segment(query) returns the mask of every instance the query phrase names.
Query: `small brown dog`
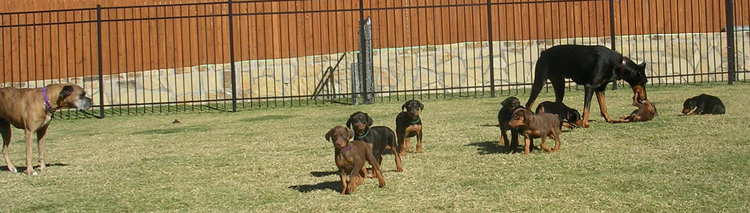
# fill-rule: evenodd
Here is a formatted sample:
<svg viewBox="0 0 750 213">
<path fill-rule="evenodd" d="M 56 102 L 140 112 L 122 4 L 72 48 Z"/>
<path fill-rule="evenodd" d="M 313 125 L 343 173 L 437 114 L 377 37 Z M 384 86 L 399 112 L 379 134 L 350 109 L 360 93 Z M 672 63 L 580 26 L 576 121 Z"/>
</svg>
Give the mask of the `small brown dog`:
<svg viewBox="0 0 750 213">
<path fill-rule="evenodd" d="M 354 192 L 358 185 L 362 184 L 365 172 L 366 174 L 365 162 L 367 162 L 373 167 L 373 175 L 378 178 L 379 183 L 379 187 L 385 187 L 385 182 L 379 164 L 372 152 L 372 146 L 366 142 L 360 141 L 355 141 L 349 142 L 353 136 L 353 132 L 348 128 L 341 126 L 337 126 L 329 130 L 325 136 L 326 140 L 333 142 L 335 150 L 335 163 L 338 168 L 342 187 L 341 194 L 349 194 Z"/>
<path fill-rule="evenodd" d="M 632 111 L 630 115 L 621 117 L 620 120 L 613 120 L 612 123 L 620 123 L 637 122 L 648 121 L 653 119 L 657 115 L 657 111 L 654 104 L 648 100 L 644 100 L 635 104 L 639 109 Z"/>
<path fill-rule="evenodd" d="M 533 144 L 533 138 L 541 138 L 541 148 L 547 152 L 554 152 L 560 149 L 560 145 L 561 123 L 557 115 L 546 113 L 533 114 L 532 112 L 525 108 L 519 108 L 513 111 L 513 117 L 509 124 L 510 128 L 517 128 L 521 129 L 521 134 L 525 136 L 524 154 L 528 154 L 530 150 L 530 145 Z M 549 137 L 555 140 L 555 148 L 549 149 L 546 145 L 544 140 Z"/>
</svg>

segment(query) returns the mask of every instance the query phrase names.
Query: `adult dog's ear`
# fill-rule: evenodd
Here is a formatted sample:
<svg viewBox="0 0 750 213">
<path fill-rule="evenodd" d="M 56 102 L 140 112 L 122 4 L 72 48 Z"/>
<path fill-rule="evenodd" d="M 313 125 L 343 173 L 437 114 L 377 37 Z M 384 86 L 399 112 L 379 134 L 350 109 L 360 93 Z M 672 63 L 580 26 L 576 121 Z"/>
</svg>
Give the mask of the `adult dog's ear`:
<svg viewBox="0 0 750 213">
<path fill-rule="evenodd" d="M 68 97 L 74 92 L 74 87 L 69 85 L 66 86 L 65 85 L 58 95 L 57 104 L 61 106 L 61 102 Z"/>
</svg>

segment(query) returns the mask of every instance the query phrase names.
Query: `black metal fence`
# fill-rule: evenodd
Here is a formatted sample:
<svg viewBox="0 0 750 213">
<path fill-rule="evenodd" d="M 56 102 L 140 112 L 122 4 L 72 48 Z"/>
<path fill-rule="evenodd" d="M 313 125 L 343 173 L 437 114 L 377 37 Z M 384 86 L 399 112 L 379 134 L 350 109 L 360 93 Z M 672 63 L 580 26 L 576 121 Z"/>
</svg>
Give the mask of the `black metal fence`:
<svg viewBox="0 0 750 213">
<path fill-rule="evenodd" d="M 650 85 L 747 81 L 750 62 L 749 0 L 701 0 L 679 1 L 617 0 L 460 0 L 456 1 L 400 0 L 312 0 L 246 1 L 232 0 L 220 2 L 118 7 L 102 7 L 64 10 L 0 13 L 0 82 L 5 86 L 33 88 L 52 83 L 67 82 L 79 84 L 96 99 L 93 114 L 84 112 L 63 113 L 65 118 L 178 111 L 236 111 L 241 109 L 332 103 L 356 103 L 366 96 L 365 102 L 384 102 L 415 97 L 425 99 L 455 96 L 493 96 L 525 92 L 532 81 L 533 66 L 540 51 L 556 44 L 596 44 L 608 46 L 639 62 L 646 61 Z"/>
</svg>

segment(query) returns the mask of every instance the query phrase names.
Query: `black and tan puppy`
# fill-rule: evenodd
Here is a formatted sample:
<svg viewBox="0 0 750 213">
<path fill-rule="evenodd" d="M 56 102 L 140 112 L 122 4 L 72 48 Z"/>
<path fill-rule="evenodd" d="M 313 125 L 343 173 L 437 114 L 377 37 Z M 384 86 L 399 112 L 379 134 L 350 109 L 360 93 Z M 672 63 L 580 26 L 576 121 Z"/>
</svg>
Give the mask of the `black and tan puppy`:
<svg viewBox="0 0 750 213">
<path fill-rule="evenodd" d="M 392 129 L 384 126 L 378 126 L 372 127 L 373 121 L 369 115 L 363 112 L 356 112 L 351 115 L 346 124 L 347 127 L 351 128 L 354 132 L 354 140 L 359 140 L 364 141 L 372 145 L 373 149 L 373 153 L 378 162 L 382 164 L 382 156 L 385 152 L 386 149 L 390 149 L 394 155 L 396 164 L 396 172 L 402 172 L 403 170 L 400 156 L 397 150 L 398 146 L 396 140 L 396 135 Z"/>
<path fill-rule="evenodd" d="M 375 158 L 372 151 L 372 147 L 368 144 L 362 141 L 356 141 L 349 142 L 352 138 L 352 132 L 348 128 L 341 126 L 337 126 L 326 132 L 325 139 L 333 143 L 335 152 L 335 162 L 338 169 L 342 186 L 341 194 L 349 194 L 355 191 L 358 185 L 363 183 L 364 174 L 363 174 L 365 162 L 368 162 L 373 168 L 373 175 L 378 178 L 380 187 L 385 187 L 385 182 L 380 169 L 380 165 Z"/>
<path fill-rule="evenodd" d="M 543 113 L 548 113 L 557 115 L 562 123 L 562 125 L 568 128 L 574 128 L 579 127 L 583 124 L 580 113 L 576 110 L 565 105 L 564 103 L 558 102 L 545 101 L 538 105 L 535 111 L 536 114 Z"/>
<path fill-rule="evenodd" d="M 518 129 L 509 127 L 509 122 L 513 117 L 513 111 L 516 109 L 521 107 L 520 100 L 515 97 L 508 97 L 500 103 L 501 107 L 498 113 L 498 120 L 500 131 L 500 135 L 498 144 L 501 144 L 506 147 L 509 147 L 509 151 L 514 152 L 518 144 L 518 136 L 519 134 Z M 511 141 L 508 140 L 507 133 L 509 129 L 511 132 Z"/>
<path fill-rule="evenodd" d="M 409 138 L 416 136 L 417 141 L 416 148 L 416 152 L 423 152 L 423 145 L 422 141 L 423 135 L 422 127 L 421 112 L 424 108 L 424 105 L 420 102 L 416 100 L 410 100 L 402 105 L 402 112 L 399 113 L 396 118 L 396 131 L 400 155 L 405 155 L 407 151 L 410 151 L 411 147 Z"/>
<path fill-rule="evenodd" d="M 648 121 L 653 119 L 657 115 L 657 111 L 655 106 L 650 100 L 644 100 L 640 103 L 634 104 L 639 108 L 630 113 L 630 115 L 622 117 L 618 120 L 613 121 L 613 123 L 620 123 L 637 122 Z"/>
<path fill-rule="evenodd" d="M 554 152 L 560 150 L 560 145 L 561 123 L 557 115 L 546 113 L 534 114 L 525 108 L 519 108 L 513 111 L 513 117 L 509 124 L 510 128 L 517 128 L 521 129 L 521 134 L 523 134 L 525 138 L 524 150 L 524 154 L 528 154 L 530 151 L 530 147 L 533 142 L 533 138 L 541 138 L 541 148 L 547 152 Z M 545 141 L 547 137 L 551 138 L 555 140 L 555 146 L 552 150 L 546 146 Z"/>
<path fill-rule="evenodd" d="M 715 96 L 704 94 L 702 94 L 688 99 L 684 102 L 682 112 L 684 115 L 688 115 L 717 114 L 724 114 L 726 111 L 725 106 L 719 98 Z"/>
<path fill-rule="evenodd" d="M 46 155 L 46 151 L 45 136 L 54 112 L 60 109 L 67 108 L 75 108 L 83 110 L 90 108 L 92 104 L 92 100 L 86 96 L 85 92 L 80 86 L 72 84 L 52 84 L 42 88 L 21 89 L 11 88 L 0 88 L 0 132 L 3 138 L 3 155 L 9 171 L 14 172 L 18 171 L 11 161 L 9 155 L 9 145 L 11 141 L 11 125 L 19 129 L 23 129 L 25 133 L 26 149 L 27 158 L 26 163 L 27 168 L 25 172 L 29 175 L 33 174 L 32 155 L 33 134 L 36 134 L 38 141 L 39 165 L 39 171 L 44 172 L 46 165 L 45 159 Z"/>
</svg>

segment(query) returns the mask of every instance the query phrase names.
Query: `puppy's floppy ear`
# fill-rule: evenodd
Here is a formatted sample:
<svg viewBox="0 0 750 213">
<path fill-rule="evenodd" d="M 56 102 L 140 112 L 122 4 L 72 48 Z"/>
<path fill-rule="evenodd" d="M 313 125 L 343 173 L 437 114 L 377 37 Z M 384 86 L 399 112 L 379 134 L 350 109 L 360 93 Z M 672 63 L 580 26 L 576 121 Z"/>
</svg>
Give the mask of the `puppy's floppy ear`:
<svg viewBox="0 0 750 213">
<path fill-rule="evenodd" d="M 348 128 L 347 127 L 348 138 L 347 136 L 348 140 L 352 140 L 352 139 L 354 135 L 354 133 L 352 129 Z"/>
<path fill-rule="evenodd" d="M 368 127 L 372 126 L 374 122 L 373 120 L 368 114 L 364 113 L 367 119 L 367 125 Z"/>
<path fill-rule="evenodd" d="M 424 109 L 424 105 L 420 102 L 417 102 L 420 108 L 420 110 L 423 110 Z"/>
<path fill-rule="evenodd" d="M 346 125 L 347 127 L 351 129 L 352 127 L 353 129 L 352 124 L 352 119 L 351 117 L 347 120 Z"/>
<path fill-rule="evenodd" d="M 325 134 L 324 138 L 325 137 L 327 141 L 331 141 L 331 137 L 332 138 L 335 131 L 335 128 L 334 128 L 330 130 Z"/>
<path fill-rule="evenodd" d="M 402 111 L 406 111 L 406 109 L 408 105 L 409 102 L 407 102 L 403 104 L 402 107 Z"/>
<path fill-rule="evenodd" d="M 70 85 L 67 85 L 63 87 L 63 88 L 60 92 L 58 98 L 58 100 L 61 100 L 66 98 L 72 94 L 74 90 L 74 87 Z"/>
</svg>

